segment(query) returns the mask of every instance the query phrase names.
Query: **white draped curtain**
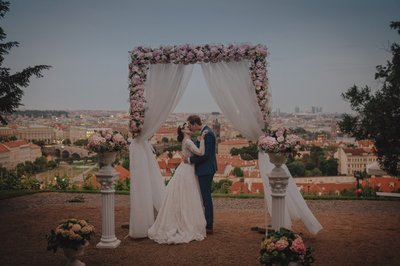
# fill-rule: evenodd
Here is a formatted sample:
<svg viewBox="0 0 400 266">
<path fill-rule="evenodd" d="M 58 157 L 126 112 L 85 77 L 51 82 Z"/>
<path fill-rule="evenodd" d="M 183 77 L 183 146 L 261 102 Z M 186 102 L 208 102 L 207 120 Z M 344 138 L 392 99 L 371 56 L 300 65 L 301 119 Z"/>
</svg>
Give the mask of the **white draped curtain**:
<svg viewBox="0 0 400 266">
<path fill-rule="evenodd" d="M 257 102 L 256 96 L 249 72 L 250 62 L 246 60 L 238 62 L 203 63 L 201 64 L 206 81 L 210 91 L 224 115 L 233 125 L 237 129 L 248 139 L 255 142 L 263 134 L 262 129 L 264 125 L 261 112 Z M 284 167 L 289 177 L 289 184 L 287 190 L 285 217 L 285 228 L 291 228 L 291 220 L 301 219 L 309 231 L 314 234 L 318 232 L 322 227 L 308 207 L 298 189 L 291 175 L 286 166 Z M 269 213 L 271 214 L 271 203 L 272 199 L 268 176 L 274 166 L 269 161 L 268 155 L 263 152 L 259 152 L 259 162 L 260 172 L 264 185 L 264 193 Z"/>
<path fill-rule="evenodd" d="M 186 87 L 192 73 L 193 65 L 171 64 L 155 64 L 150 66 L 145 84 L 145 95 L 146 99 L 144 124 L 140 135 L 133 140 L 130 145 L 130 162 L 131 184 L 130 193 L 131 197 L 130 204 L 130 211 L 129 236 L 136 238 L 146 237 L 148 229 L 154 222 L 154 211 L 153 207 L 158 210 L 160 207 L 166 191 L 164 181 L 151 145 L 148 141 L 167 118 L 170 113 L 174 110 Z"/>
</svg>

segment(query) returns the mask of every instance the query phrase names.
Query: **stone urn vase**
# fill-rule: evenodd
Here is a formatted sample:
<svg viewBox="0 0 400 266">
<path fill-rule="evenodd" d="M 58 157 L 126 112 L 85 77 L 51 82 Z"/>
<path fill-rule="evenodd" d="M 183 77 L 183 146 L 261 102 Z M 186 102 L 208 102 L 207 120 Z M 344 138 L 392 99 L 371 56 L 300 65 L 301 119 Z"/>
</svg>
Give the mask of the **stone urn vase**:
<svg viewBox="0 0 400 266">
<path fill-rule="evenodd" d="M 276 168 L 280 168 L 281 166 L 281 165 L 285 164 L 288 158 L 288 154 L 286 153 L 273 153 L 269 152 L 268 154 L 270 159 L 270 162 L 275 165 Z"/>
<path fill-rule="evenodd" d="M 112 168 L 112 164 L 115 162 L 116 158 L 117 152 L 100 152 L 102 153 L 98 153 L 98 157 L 100 169 L 105 168 L 107 169 Z"/>
<path fill-rule="evenodd" d="M 84 250 L 89 244 L 88 240 L 84 242 L 86 243 L 82 245 L 77 248 L 76 250 L 71 248 L 63 248 L 64 254 L 66 256 L 67 260 L 67 266 L 85 266 L 86 264 L 78 259 L 84 255 Z"/>
</svg>

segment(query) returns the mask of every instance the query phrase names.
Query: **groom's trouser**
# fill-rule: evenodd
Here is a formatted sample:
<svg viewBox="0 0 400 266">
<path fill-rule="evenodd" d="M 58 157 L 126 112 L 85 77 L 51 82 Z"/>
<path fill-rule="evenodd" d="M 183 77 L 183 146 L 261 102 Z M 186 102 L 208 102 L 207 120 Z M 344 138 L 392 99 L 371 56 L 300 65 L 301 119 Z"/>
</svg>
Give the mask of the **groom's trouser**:
<svg viewBox="0 0 400 266">
<path fill-rule="evenodd" d="M 207 229 L 213 229 L 213 204 L 212 200 L 211 193 L 212 182 L 214 174 L 210 175 L 206 175 L 198 176 L 199 184 L 201 192 L 203 203 L 203 204 L 205 211 L 205 217 L 207 225 L 206 226 Z"/>
</svg>

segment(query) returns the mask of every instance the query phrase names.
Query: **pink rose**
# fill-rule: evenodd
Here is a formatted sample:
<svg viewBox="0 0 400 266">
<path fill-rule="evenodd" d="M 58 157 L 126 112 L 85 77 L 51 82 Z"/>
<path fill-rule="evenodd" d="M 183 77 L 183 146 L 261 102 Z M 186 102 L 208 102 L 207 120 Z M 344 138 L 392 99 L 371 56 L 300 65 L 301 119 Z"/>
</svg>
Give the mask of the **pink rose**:
<svg viewBox="0 0 400 266">
<path fill-rule="evenodd" d="M 278 250 L 283 250 L 289 245 L 287 240 L 282 238 L 276 242 L 275 245 Z"/>
<path fill-rule="evenodd" d="M 289 248 L 293 251 L 299 253 L 304 254 L 306 253 L 306 249 L 303 241 L 299 235 L 292 243 L 291 247 Z"/>
</svg>

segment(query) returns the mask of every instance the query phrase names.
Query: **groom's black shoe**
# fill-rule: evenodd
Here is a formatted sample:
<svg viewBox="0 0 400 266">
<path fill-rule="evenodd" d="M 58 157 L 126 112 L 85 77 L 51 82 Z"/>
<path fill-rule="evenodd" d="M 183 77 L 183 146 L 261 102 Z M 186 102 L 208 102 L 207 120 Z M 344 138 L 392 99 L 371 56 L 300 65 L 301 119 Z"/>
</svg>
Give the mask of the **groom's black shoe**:
<svg viewBox="0 0 400 266">
<path fill-rule="evenodd" d="M 206 228 L 206 232 L 208 236 L 209 235 L 213 234 L 213 229 L 211 228 Z"/>
</svg>

